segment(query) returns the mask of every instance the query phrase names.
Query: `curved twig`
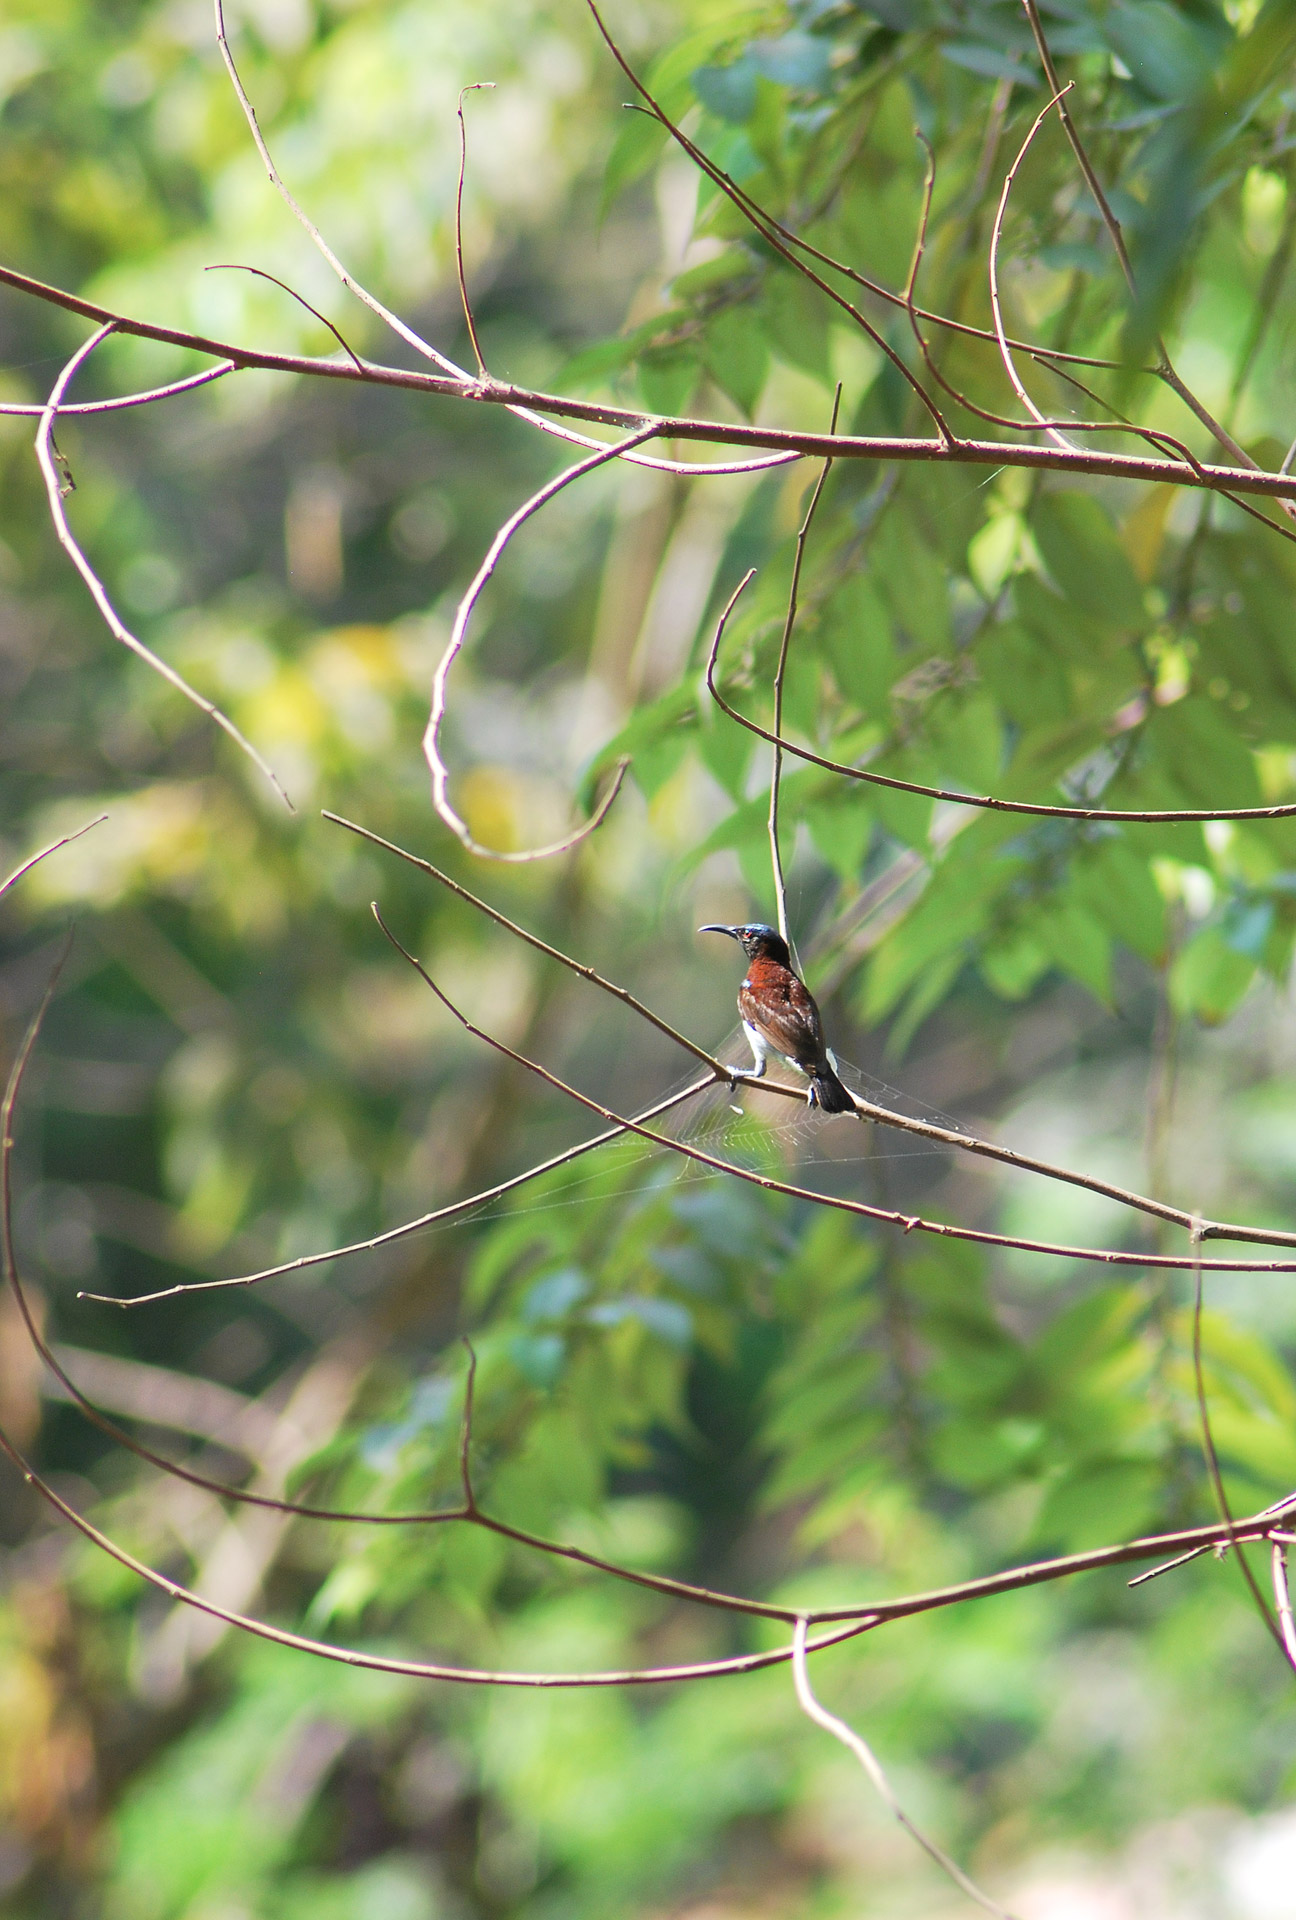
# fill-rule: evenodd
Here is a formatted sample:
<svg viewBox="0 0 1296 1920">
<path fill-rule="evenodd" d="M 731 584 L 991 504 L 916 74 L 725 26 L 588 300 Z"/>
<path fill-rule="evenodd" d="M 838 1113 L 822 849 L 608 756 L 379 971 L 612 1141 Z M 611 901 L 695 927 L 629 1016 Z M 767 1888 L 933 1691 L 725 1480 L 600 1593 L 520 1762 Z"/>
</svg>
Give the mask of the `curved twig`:
<svg viewBox="0 0 1296 1920">
<path fill-rule="evenodd" d="M 114 330 L 115 321 L 104 324 L 78 348 L 62 370 L 41 413 L 34 447 L 45 482 L 49 507 L 58 540 L 71 559 L 112 634 L 214 722 L 237 744 L 271 784 L 291 813 L 296 809 L 270 766 L 222 710 L 192 687 L 177 671 L 139 640 L 120 620 L 103 585 L 73 535 L 64 506 L 65 485 L 60 473 L 53 432 L 67 387 L 95 348 Z"/>
<path fill-rule="evenodd" d="M 1072 83 L 1068 83 L 1038 114 L 1004 180 L 992 229 L 988 260 L 990 299 L 995 332 L 1006 373 L 1015 392 L 1039 428 L 1044 431 L 1056 446 L 1074 451 L 1072 444 L 1048 422 L 1029 394 L 1016 370 L 1003 325 L 998 282 L 998 251 L 1009 198 L 1018 171 L 1024 162 L 1035 138 L 1052 108 L 1061 102 Z"/>
<path fill-rule="evenodd" d="M 192 391 L 211 383 L 238 369 L 234 361 L 228 360 L 217 366 L 160 387 L 132 394 L 93 401 L 65 403 L 60 409 L 61 418 L 119 411 L 151 404 L 156 401 Z M 0 402 L 0 414 L 38 418 L 45 412 L 45 403 L 6 402 Z"/>
<path fill-rule="evenodd" d="M 332 334 L 361 375 L 365 372 L 364 364 L 347 342 L 336 325 L 286 282 L 265 270 L 245 263 L 212 263 L 203 268 L 204 272 L 225 270 L 240 271 L 262 278 L 284 291 Z"/>
<path fill-rule="evenodd" d="M 781 733 L 784 681 L 789 648 L 798 610 L 799 585 L 808 536 L 823 490 L 834 463 L 830 455 L 823 463 L 797 536 L 788 599 L 773 684 L 776 735 Z M 775 746 L 771 775 L 768 825 L 773 881 L 776 898 L 779 931 L 785 943 L 791 945 L 786 902 L 786 891 L 779 837 L 779 812 L 782 766 L 782 748 Z M 842 395 L 842 384 L 837 383 L 829 431 L 835 434 Z"/>
<path fill-rule="evenodd" d="M 706 687 L 722 711 L 737 724 L 776 747 L 826 771 L 848 778 L 931 799 L 977 808 L 1032 816 L 1092 822 L 1147 824 L 1225 820 L 1267 820 L 1296 816 L 1296 803 L 1241 809 L 1217 809 L 1120 810 L 1034 803 L 931 786 L 838 761 L 801 746 L 743 715 L 727 701 L 716 684 L 717 656 L 727 622 L 742 592 L 755 574 L 752 568 L 734 591 L 719 618 L 705 668 Z"/>
<path fill-rule="evenodd" d="M 423 751 L 432 776 L 432 800 L 437 814 L 468 850 L 477 856 L 511 864 L 528 863 L 569 851 L 590 835 L 602 822 L 619 791 L 629 761 L 620 761 L 611 785 L 588 821 L 553 845 L 522 851 L 503 851 L 482 846 L 450 803 L 448 795 L 449 771 L 440 752 L 440 731 L 445 717 L 449 674 L 462 648 L 473 611 L 512 537 L 526 521 L 571 483 L 618 457 L 623 451 L 659 434 L 660 428 L 653 420 L 632 434 L 628 441 L 605 447 L 550 480 L 510 516 L 497 533 L 457 609 L 451 632 L 433 678 L 431 710 L 423 738 Z"/>
</svg>

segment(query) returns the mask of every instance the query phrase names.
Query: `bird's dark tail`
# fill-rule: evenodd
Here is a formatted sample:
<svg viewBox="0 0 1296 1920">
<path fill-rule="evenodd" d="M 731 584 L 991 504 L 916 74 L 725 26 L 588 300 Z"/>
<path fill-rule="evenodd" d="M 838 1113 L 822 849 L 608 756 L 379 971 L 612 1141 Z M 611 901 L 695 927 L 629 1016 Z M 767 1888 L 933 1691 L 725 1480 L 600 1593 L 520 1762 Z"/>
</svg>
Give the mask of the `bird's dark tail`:
<svg viewBox="0 0 1296 1920">
<path fill-rule="evenodd" d="M 827 1114 L 857 1112 L 856 1104 L 850 1093 L 829 1064 L 825 1062 L 811 1077 L 809 1097 L 811 1105 L 817 1107 Z"/>
</svg>

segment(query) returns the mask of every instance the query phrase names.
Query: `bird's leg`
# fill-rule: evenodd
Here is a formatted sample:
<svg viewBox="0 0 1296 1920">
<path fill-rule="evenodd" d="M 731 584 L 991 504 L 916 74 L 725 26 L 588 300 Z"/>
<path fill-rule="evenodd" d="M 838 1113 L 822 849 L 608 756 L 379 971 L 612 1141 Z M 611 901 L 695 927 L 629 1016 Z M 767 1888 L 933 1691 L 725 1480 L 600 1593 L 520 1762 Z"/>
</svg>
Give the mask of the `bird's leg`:
<svg viewBox="0 0 1296 1920">
<path fill-rule="evenodd" d="M 759 1080 L 765 1074 L 769 1049 L 766 1040 L 752 1024 L 744 1020 L 742 1025 L 752 1051 L 755 1064 L 751 1077 Z"/>
</svg>

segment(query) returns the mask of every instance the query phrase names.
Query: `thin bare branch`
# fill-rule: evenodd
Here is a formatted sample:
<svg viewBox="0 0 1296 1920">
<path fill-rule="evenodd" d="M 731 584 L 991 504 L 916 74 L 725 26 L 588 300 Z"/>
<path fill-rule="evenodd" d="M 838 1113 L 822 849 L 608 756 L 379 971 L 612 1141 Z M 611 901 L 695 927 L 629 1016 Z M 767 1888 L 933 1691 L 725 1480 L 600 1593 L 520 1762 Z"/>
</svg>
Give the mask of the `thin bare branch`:
<svg viewBox="0 0 1296 1920">
<path fill-rule="evenodd" d="M 60 409 L 61 417 L 89 415 L 125 410 L 143 406 L 206 386 L 238 368 L 233 361 L 226 361 L 217 366 L 157 388 L 96 401 L 66 402 Z M 0 414 L 38 418 L 45 412 L 45 403 L 0 402 Z"/>
<path fill-rule="evenodd" d="M 941 440 L 887 435 L 829 435 L 763 425 L 690 416 L 661 416 L 655 424 L 658 438 L 769 450 L 784 456 L 943 465 L 1004 467 L 1121 479 L 1296 501 L 1296 475 L 1282 467 L 1275 472 L 1097 451 L 963 438 L 951 446 Z M 366 363 L 363 376 L 348 362 L 244 347 L 191 331 L 158 325 L 121 314 L 0 264 L 0 283 L 125 333 L 216 356 L 235 370 L 255 369 L 396 388 L 631 430 L 645 425 L 644 411 L 526 388 L 500 381 L 463 381 L 417 370 Z M 1079 358 L 1026 347 L 1050 359 Z M 628 450 L 620 455 L 627 460 L 648 459 Z"/>
<path fill-rule="evenodd" d="M 684 1141 L 656 1133 L 643 1124 L 620 1115 L 581 1092 L 538 1063 L 471 1022 L 387 926 L 376 903 L 370 908 L 386 938 L 420 975 L 438 999 L 466 1031 L 595 1114 L 686 1159 L 787 1197 L 900 1228 L 907 1234 L 916 1231 L 979 1245 L 1007 1248 L 1104 1265 L 1174 1271 L 1193 1270 L 1192 1258 L 1114 1249 L 1098 1249 L 1001 1234 L 941 1222 L 794 1185 L 729 1162 Z M 1226 1272 L 1296 1272 L 1296 1261 L 1214 1260 L 1203 1263 L 1207 1270 Z M 1052 1177 L 1103 1190 L 1085 1177 L 1051 1169 Z M 887 1111 L 855 1098 L 861 1116 L 882 1118 Z M 992 1158 L 1006 1157 L 1009 1151 L 978 1142 L 978 1150 L 989 1149 Z M 941 1130 L 953 1145 L 968 1137 Z M 1246 1230 L 1228 1230 L 1226 1238 L 1246 1238 Z M 1160 1212 L 1160 1202 L 1144 1202 L 1148 1211 Z M 1016 1165 L 1029 1166 L 1023 1156 L 1016 1156 Z M 1043 1171 L 1043 1162 L 1030 1170 Z M 889 1115 L 891 1122 L 904 1117 Z"/>
<path fill-rule="evenodd" d="M 513 852 L 488 848 L 477 841 L 468 826 L 451 805 L 448 795 L 449 772 L 440 750 L 440 732 L 445 718 L 449 675 L 465 641 L 468 626 L 479 599 L 516 531 L 530 518 L 569 485 L 660 432 L 654 421 L 635 430 L 628 441 L 602 448 L 549 481 L 511 515 L 497 533 L 457 609 L 451 632 L 433 679 L 431 710 L 423 738 L 423 751 L 432 775 L 432 799 L 438 815 L 468 850 L 477 856 L 511 864 L 529 863 L 569 851 L 590 835 L 602 822 L 619 791 L 628 763 L 620 761 L 610 786 L 588 821 L 561 840 L 545 847 Z"/>
<path fill-rule="evenodd" d="M 1287 1576 L 1286 1542 L 1275 1539 L 1271 1545 L 1271 1571 L 1275 1600 L 1275 1607 L 1282 1645 L 1289 1664 L 1296 1673 L 1296 1630 Z"/>
<path fill-rule="evenodd" d="M 63 396 L 75 375 L 97 346 L 114 330 L 112 321 L 101 326 L 76 352 L 65 365 L 40 416 L 35 445 L 57 537 L 74 564 L 112 634 L 214 722 L 233 740 L 266 778 L 292 812 L 296 809 L 271 768 L 236 726 L 216 705 L 189 685 L 179 673 L 144 644 L 120 620 L 103 585 L 71 531 L 64 505 L 65 483 L 54 441 L 54 431 Z"/>
<path fill-rule="evenodd" d="M 1221 820 L 1275 819 L 1296 816 L 1296 803 L 1254 808 L 1130 810 L 1090 808 L 1019 801 L 991 795 L 978 795 L 906 780 L 863 767 L 837 761 L 798 744 L 740 713 L 721 693 L 716 681 L 717 658 L 725 627 L 738 598 L 752 577 L 750 571 L 736 590 L 718 620 L 705 670 L 708 689 L 722 711 L 744 729 L 799 759 L 840 776 L 932 799 L 971 807 L 1032 816 L 1092 822 L 1143 824 Z"/>
<path fill-rule="evenodd" d="M 1002 318 L 998 271 L 998 254 L 1003 224 L 1013 184 L 1035 138 L 1052 108 L 1060 104 L 1070 87 L 1069 82 L 1038 114 L 1004 180 L 993 225 L 989 249 L 989 292 L 995 331 L 1007 376 L 1018 398 L 1040 428 L 1056 446 L 1072 451 L 1074 447 L 1045 417 L 1033 400 L 1018 374 L 1007 340 Z"/>
<path fill-rule="evenodd" d="M 1200 1253 L 1202 1238 L 1200 1223 L 1194 1222 L 1190 1237 L 1193 1253 L 1192 1273 L 1193 1278 L 1192 1360 L 1202 1448 L 1215 1500 L 1228 1533 L 1228 1543 L 1234 1550 L 1237 1563 L 1256 1606 L 1272 1637 L 1283 1648 L 1282 1636 L 1239 1541 L 1225 1487 L 1213 1433 L 1204 1373 L 1202 1333 L 1203 1311 L 1203 1264 Z"/>
<path fill-rule="evenodd" d="M 321 817 L 396 856 L 432 879 L 500 927 L 622 1003 L 709 1068 L 714 1079 L 730 1082 L 732 1070 L 723 1067 L 714 1056 L 649 1008 L 632 993 L 520 925 L 429 862 L 359 824 L 325 809 Z"/>
<path fill-rule="evenodd" d="M 243 263 L 213 263 L 203 268 L 204 272 L 228 270 L 244 272 L 263 279 L 283 290 L 306 311 L 330 332 L 361 374 L 365 371 L 364 363 L 350 346 L 335 324 L 283 280 L 261 268 Z"/>
<path fill-rule="evenodd" d="M 474 82 L 460 89 L 456 109 L 459 131 L 459 156 L 455 208 L 455 251 L 457 278 L 464 318 L 477 364 L 479 376 L 488 377 L 477 331 L 466 280 L 463 243 L 463 204 L 467 156 L 466 124 L 463 105 L 466 94 L 473 91 L 493 89 L 495 82 Z"/>
<path fill-rule="evenodd" d="M 807 509 L 797 534 L 788 599 L 773 684 L 775 733 L 781 735 L 784 682 L 790 643 L 797 615 L 800 579 L 809 532 L 822 494 L 833 465 L 831 456 L 825 460 L 813 489 Z M 786 889 L 779 838 L 779 811 L 782 769 L 782 748 L 775 745 L 771 776 L 768 825 L 773 881 L 776 898 L 779 931 L 785 943 L 791 945 L 786 899 Z M 839 381 L 836 388 L 829 429 L 830 435 L 836 432 L 843 387 Z"/>
<path fill-rule="evenodd" d="M 645 1670 L 628 1669 L 588 1673 L 531 1673 L 468 1669 L 394 1658 L 334 1645 L 285 1630 L 218 1604 L 158 1572 L 128 1552 L 78 1512 L 38 1473 L 7 1434 L 0 1428 L 0 1446 L 29 1486 L 81 1535 L 156 1590 L 219 1621 L 277 1645 L 362 1670 L 390 1673 L 412 1678 L 476 1685 L 547 1689 L 666 1684 L 754 1672 L 791 1660 L 792 1646 L 721 1660 Z M 867 1630 L 868 1623 L 857 1622 L 824 1635 L 807 1646 L 810 1652 L 839 1643 Z"/>
<path fill-rule="evenodd" d="M 0 898 L 37 865 L 58 850 L 78 840 L 109 817 L 106 813 L 102 813 L 73 832 L 63 836 L 44 846 L 21 864 L 0 883 Z"/>
<path fill-rule="evenodd" d="M 866 1740 L 847 1723 L 826 1709 L 814 1694 L 809 1677 L 807 1658 L 807 1618 L 803 1615 L 796 1620 L 793 1643 L 792 1669 L 797 1700 L 807 1717 L 841 1743 L 855 1756 L 874 1788 L 896 1821 L 947 1876 L 971 1899 L 1000 1920 L 1015 1920 L 1007 1910 L 982 1891 L 949 1855 L 917 1825 L 903 1809 L 881 1765 Z"/>
<path fill-rule="evenodd" d="M 152 1305 L 182 1296 L 252 1286 L 273 1278 L 387 1246 L 427 1228 L 468 1215 L 539 1178 L 623 1136 L 625 1128 L 614 1127 L 550 1157 L 493 1186 L 363 1240 L 302 1256 L 250 1274 L 178 1283 L 153 1292 L 126 1298 L 80 1290 L 76 1298 L 127 1310 Z M 715 1084 L 713 1075 L 698 1079 L 635 1117 L 644 1120 L 660 1117 Z"/>
<path fill-rule="evenodd" d="M 472 377 L 432 346 L 366 289 L 346 268 L 288 188 L 279 173 L 260 128 L 255 109 L 244 87 L 228 41 L 224 19 L 223 0 L 213 0 L 217 44 L 231 84 L 269 179 L 291 212 L 343 285 L 415 351 L 432 361 L 457 384 L 469 383 Z"/>
</svg>

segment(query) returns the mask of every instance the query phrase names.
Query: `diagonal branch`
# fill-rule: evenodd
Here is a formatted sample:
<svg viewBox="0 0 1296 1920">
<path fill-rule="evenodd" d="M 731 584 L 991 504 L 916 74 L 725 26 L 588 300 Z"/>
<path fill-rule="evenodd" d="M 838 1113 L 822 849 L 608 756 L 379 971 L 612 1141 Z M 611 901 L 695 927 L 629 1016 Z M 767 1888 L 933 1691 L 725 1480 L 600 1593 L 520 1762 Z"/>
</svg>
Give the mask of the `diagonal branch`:
<svg viewBox="0 0 1296 1920">
<path fill-rule="evenodd" d="M 15 884 L 40 863 L 55 852 L 81 838 L 95 827 L 107 820 L 109 816 L 104 812 L 76 830 L 49 843 L 24 861 L 0 883 L 0 899 L 12 888 Z"/>
<path fill-rule="evenodd" d="M 410 964 L 463 1029 L 593 1113 L 680 1156 L 788 1198 L 901 1228 L 907 1234 L 915 1230 L 976 1245 L 1000 1247 L 1113 1266 L 1174 1271 L 1193 1271 L 1193 1258 L 1113 1249 L 1090 1248 L 1001 1234 L 940 1222 L 795 1185 L 730 1162 L 682 1140 L 666 1136 L 619 1114 L 571 1086 L 554 1073 L 471 1022 L 388 928 L 375 902 L 371 909 L 384 936 Z M 1296 1272 L 1296 1261 L 1213 1260 L 1204 1263 L 1207 1270 L 1234 1272 Z M 863 1117 L 914 1124 L 856 1098 L 857 1109 Z M 1057 1169 L 1049 1169 L 1050 1176 L 1103 1192 L 1103 1184 Z M 959 1145 L 969 1137 L 915 1123 L 914 1129 Z M 1202 1226 L 1203 1236 L 1213 1227 L 1220 1237 L 1246 1238 L 1251 1230 L 1224 1228 L 1220 1222 Z M 976 1149 L 1005 1160 L 1010 1152 L 978 1141 Z M 1278 1237 L 1262 1230 L 1264 1244 L 1292 1245 L 1292 1236 Z M 1161 1202 L 1143 1201 L 1141 1209 L 1161 1215 Z M 1024 1156 L 1014 1156 L 1013 1165 L 1030 1166 Z M 1044 1172 L 1043 1162 L 1030 1169 Z"/>
<path fill-rule="evenodd" d="M 714 1078 L 728 1082 L 732 1071 L 722 1066 L 712 1055 L 650 1009 L 631 992 L 518 924 L 429 862 L 368 829 L 325 809 L 321 816 L 394 855 L 425 874 L 500 927 L 622 1003 L 710 1069 Z M 690 1089 L 682 1098 L 689 1097 L 695 1089 Z"/>
<path fill-rule="evenodd" d="M 638 77 L 605 24 L 594 0 L 585 0 L 598 31 L 613 58 L 653 116 L 696 165 L 720 189 L 766 243 L 798 273 L 853 319 L 886 357 L 930 415 L 944 444 L 952 447 L 957 443 L 939 408 L 902 356 L 860 310 L 787 246 L 780 226 L 752 198 L 738 190 L 728 175 L 717 167 L 672 119 Z"/>
<path fill-rule="evenodd" d="M 133 1309 L 188 1295 L 256 1285 L 260 1282 L 387 1246 L 427 1228 L 464 1217 L 551 1172 L 623 1136 L 626 1129 L 618 1125 L 550 1157 L 493 1186 L 360 1241 L 301 1256 L 250 1274 L 185 1282 L 130 1298 L 80 1291 L 76 1298 L 123 1309 Z M 715 1076 L 699 1078 L 680 1091 L 670 1095 L 635 1117 L 644 1121 L 658 1117 L 689 1100 L 715 1083 Z"/>
<path fill-rule="evenodd" d="M 908 1116 L 852 1093 L 859 1117 L 1062 1183 L 1074 1185 L 1189 1230 L 1199 1218 L 1193 1213 L 1093 1176 L 1085 1175 L 950 1127 Z M 711 1068 L 712 1080 L 735 1087 L 747 1083 L 752 1076 L 724 1064 L 660 1017 L 626 989 L 528 931 L 419 856 L 326 809 L 322 816 L 405 860 L 510 933 L 616 999 Z M 1267 1245 L 1296 1245 L 1296 1231 L 1253 1227 L 1235 1223 L 1201 1221 L 1202 1237 L 1248 1240 Z M 801 1089 L 768 1078 L 760 1082 L 762 1092 L 800 1102 L 804 1097 Z M 708 1083 L 700 1081 L 671 1099 L 671 1105 L 690 1097 Z M 196 1287 L 236 1283 L 219 1282 L 191 1283 Z M 653 1117 L 650 1111 L 637 1117 L 641 1122 Z M 333 1257 L 326 1254 L 307 1257 L 314 1260 Z M 293 1270 L 292 1263 L 273 1272 Z"/>
</svg>

